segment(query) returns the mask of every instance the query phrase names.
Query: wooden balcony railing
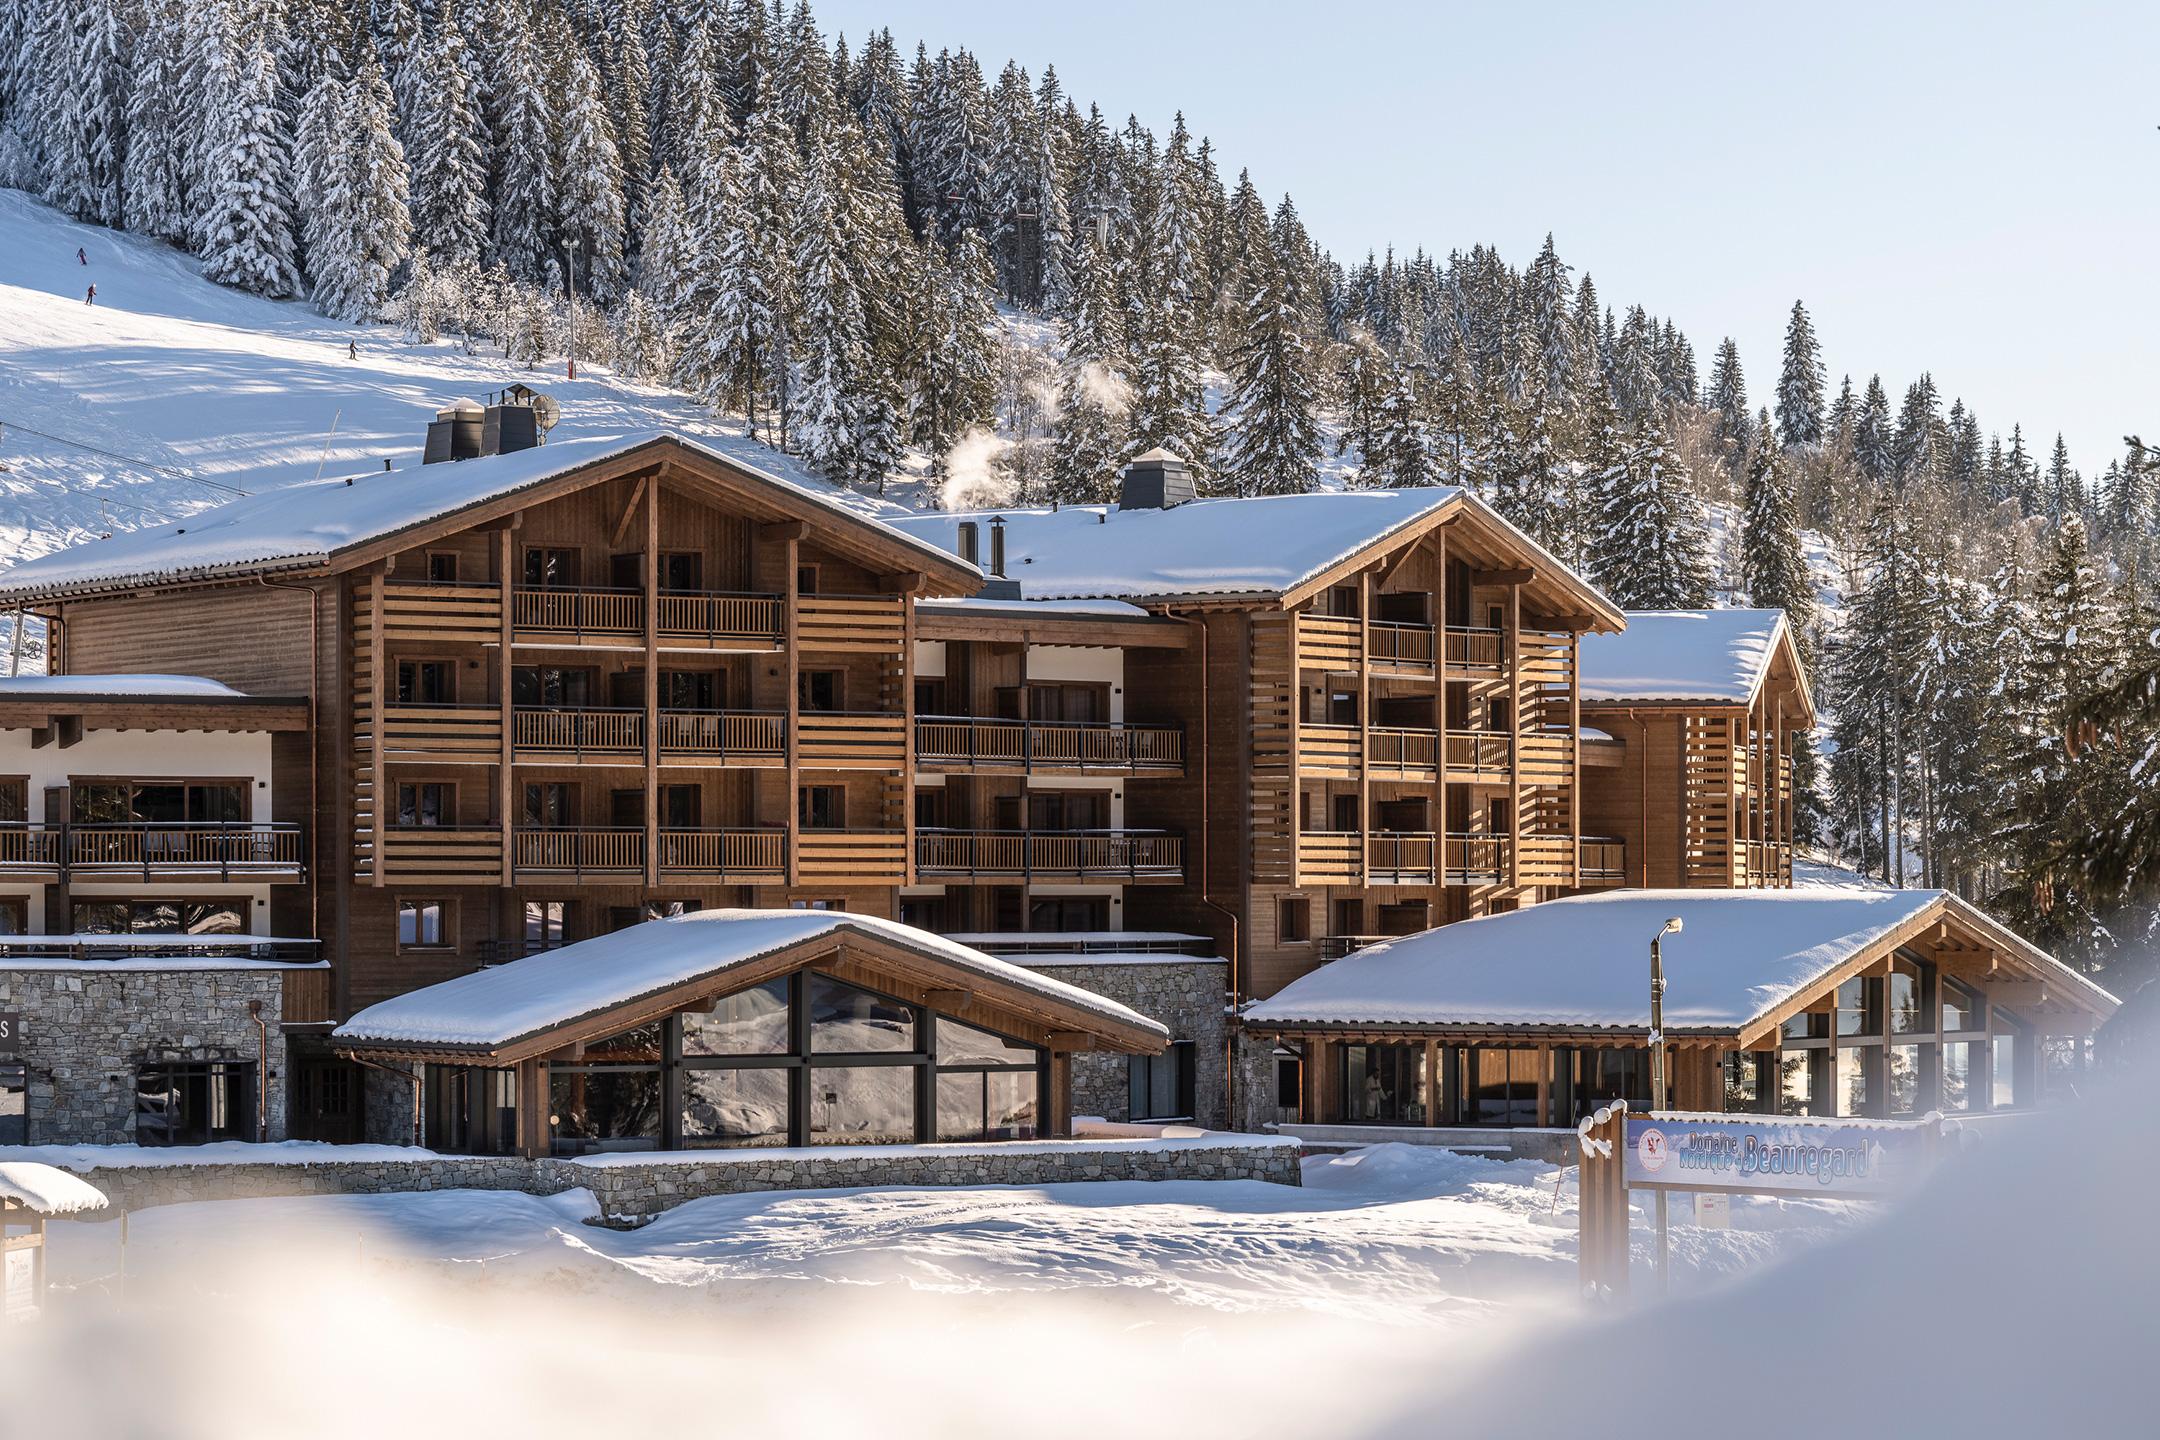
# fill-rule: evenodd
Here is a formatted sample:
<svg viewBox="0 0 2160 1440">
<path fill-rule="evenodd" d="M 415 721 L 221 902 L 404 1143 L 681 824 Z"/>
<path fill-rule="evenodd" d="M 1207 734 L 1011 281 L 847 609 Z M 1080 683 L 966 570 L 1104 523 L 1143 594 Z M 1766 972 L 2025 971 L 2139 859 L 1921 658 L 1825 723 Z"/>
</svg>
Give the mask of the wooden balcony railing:
<svg viewBox="0 0 2160 1440">
<path fill-rule="evenodd" d="M 798 598 L 796 622 L 798 641 L 803 649 L 829 652 L 884 653 L 897 651 L 903 646 L 906 630 L 904 602 L 900 597 L 880 595 L 806 595 Z"/>
<path fill-rule="evenodd" d="M 1505 631 L 1484 627 L 1448 626 L 1446 638 L 1446 662 L 1449 669 L 1484 671 L 1499 671 L 1506 663 Z"/>
<path fill-rule="evenodd" d="M 663 829 L 658 836 L 658 867 L 662 876 L 690 876 L 735 881 L 784 879 L 786 874 L 786 830 L 781 828 L 736 828 L 732 829 Z"/>
<path fill-rule="evenodd" d="M 518 588 L 512 594 L 514 629 L 569 640 L 604 639 L 615 641 L 644 634 L 644 595 L 642 589 Z"/>
<path fill-rule="evenodd" d="M 906 764 L 907 720 L 902 714 L 804 711 L 798 715 L 799 762 L 807 768 L 902 770 Z"/>
<path fill-rule="evenodd" d="M 1367 836 L 1367 880 L 1373 884 L 1434 884 L 1438 882 L 1437 858 L 1439 849 L 1436 835 L 1429 832 L 1374 832 Z"/>
<path fill-rule="evenodd" d="M 1359 883 L 1363 877 L 1363 836 L 1360 832 L 1300 831 L 1297 836 L 1297 872 L 1299 881 L 1309 883 Z"/>
<path fill-rule="evenodd" d="M 1514 737 L 1505 731 L 1467 730 L 1449 730 L 1446 739 L 1446 767 L 1450 780 L 1463 778 L 1507 780 L 1513 762 Z"/>
<path fill-rule="evenodd" d="M 387 754 L 403 757 L 430 757 L 471 760 L 499 755 L 501 718 L 499 706 L 491 703 L 462 704 L 386 705 L 384 713 L 384 747 Z"/>
<path fill-rule="evenodd" d="M 807 883 L 883 885 L 902 882 L 907 869 L 907 837 L 903 830 L 804 829 L 797 833 L 797 868 L 799 881 Z"/>
<path fill-rule="evenodd" d="M 1507 836 L 1468 833 L 1452 833 L 1445 837 L 1443 883 L 1451 885 L 1496 884 L 1507 876 L 1509 841 Z"/>
<path fill-rule="evenodd" d="M 1411 728 L 1376 728 L 1368 731 L 1368 769 L 1375 778 L 1430 779 L 1435 777 L 1440 744 L 1439 732 L 1431 729 Z"/>
<path fill-rule="evenodd" d="M 1330 778 L 1356 778 L 1361 763 L 1363 731 L 1356 725 L 1299 722 L 1297 760 L 1299 772 L 1304 776 Z"/>
<path fill-rule="evenodd" d="M 61 827 L 27 822 L 13 822 L 0 826 L 0 873 L 54 872 L 58 870 L 63 852 Z"/>
<path fill-rule="evenodd" d="M 1626 845 L 1624 840 L 1610 837 L 1585 837 L 1577 840 L 1577 862 L 1578 884 L 1585 887 L 1625 885 L 1627 877 Z"/>
<path fill-rule="evenodd" d="M 501 829 L 494 827 L 417 826 L 391 826 L 384 829 L 382 865 L 385 882 L 465 884 L 501 883 L 503 848 Z"/>
<path fill-rule="evenodd" d="M 291 824 L 174 824 L 71 824 L 65 827 L 65 865 L 71 876 L 123 874 L 154 878 L 259 876 L 297 878 L 303 870 L 303 836 L 299 826 Z"/>
<path fill-rule="evenodd" d="M 83 961 L 118 961 L 160 954 L 203 958 L 242 959 L 285 964 L 312 964 L 322 958 L 316 940 L 267 937 L 241 933 L 229 934 L 167 933 L 133 931 L 108 934 L 84 932 L 60 936 L 0 936 L 0 960 L 61 959 Z"/>
<path fill-rule="evenodd" d="M 1319 952 L 1323 959 L 1339 959 L 1360 949 L 1396 937 L 1380 935 L 1339 935 L 1322 937 L 1318 943 Z"/>
<path fill-rule="evenodd" d="M 1737 881 L 1740 886 L 1775 886 L 1785 884 L 1790 874 L 1791 847 L 1777 842 L 1750 841 L 1741 843 Z"/>
<path fill-rule="evenodd" d="M 1431 625 L 1375 622 L 1368 627 L 1370 661 L 1373 666 L 1431 674 L 1436 664 L 1437 634 Z"/>
<path fill-rule="evenodd" d="M 927 830 L 917 832 L 917 873 L 925 877 L 1015 879 L 1050 878 L 1138 881 L 1182 879 L 1182 835 L 1150 830 L 1039 831 Z"/>
<path fill-rule="evenodd" d="M 708 756 L 744 761 L 779 761 L 786 753 L 786 718 L 784 712 L 664 710 L 659 714 L 659 749 L 662 756 Z"/>
<path fill-rule="evenodd" d="M 488 643 L 500 638 L 500 589 L 492 582 L 446 583 L 390 578 L 383 591 L 383 637 L 387 642 L 460 643 Z M 358 617 L 371 620 L 372 611 L 363 596 Z"/>
<path fill-rule="evenodd" d="M 915 725 L 917 763 L 943 768 L 1094 771 L 1175 772 L 1183 769 L 1183 731 L 1177 726 L 1028 721 L 951 716 L 918 716 Z"/>
<path fill-rule="evenodd" d="M 518 937 L 506 939 L 486 939 L 478 942 L 475 951 L 475 958 L 482 968 L 504 964 L 533 955 L 559 949 L 573 942 L 563 935 Z"/>
<path fill-rule="evenodd" d="M 778 645 L 785 633 L 784 601 L 777 595 L 718 592 L 661 591 L 657 598 L 657 637 L 677 647 L 686 642 L 714 649 L 758 648 L 768 649 Z"/>
<path fill-rule="evenodd" d="M 531 874 L 565 875 L 574 877 L 642 874 L 645 863 L 645 833 L 642 828 L 622 827 L 588 828 L 518 826 L 513 838 L 513 866 L 520 876 Z"/>
<path fill-rule="evenodd" d="M 634 708 L 552 708 L 520 707 L 513 713 L 514 743 L 518 752 L 541 752 L 554 756 L 581 758 L 589 756 L 634 757 L 643 753 L 645 711 Z"/>
<path fill-rule="evenodd" d="M 1301 613 L 1295 617 L 1295 661 L 1298 668 L 1339 672 L 1355 670 L 1359 665 L 1361 623 L 1358 619 L 1311 613 Z"/>
</svg>

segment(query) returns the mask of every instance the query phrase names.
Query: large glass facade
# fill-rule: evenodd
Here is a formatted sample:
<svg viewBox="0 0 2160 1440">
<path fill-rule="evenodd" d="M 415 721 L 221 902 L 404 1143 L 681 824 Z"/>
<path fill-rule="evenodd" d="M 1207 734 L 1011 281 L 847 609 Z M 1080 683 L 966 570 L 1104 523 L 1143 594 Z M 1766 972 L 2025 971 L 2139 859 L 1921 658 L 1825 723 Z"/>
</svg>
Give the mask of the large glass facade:
<svg viewBox="0 0 2160 1440">
<path fill-rule="evenodd" d="M 1341 1087 L 1344 1120 L 1358 1123 L 1425 1124 L 1426 1048 L 1421 1044 L 1348 1045 L 1342 1048 Z"/>
<path fill-rule="evenodd" d="M 1469 1050 L 1466 1092 L 1468 1119 L 1479 1125 L 1534 1126 L 1540 1123 L 1538 1113 L 1538 1091 L 1542 1052 L 1530 1047 L 1478 1047 Z"/>
<path fill-rule="evenodd" d="M 2005 1108 L 2021 1102 L 2017 1020 L 1992 1007 L 1982 992 L 1914 952 L 1898 951 L 1878 976 L 1852 978 L 1839 986 L 1829 1013 L 1794 1017 L 1781 1026 L 1777 1068 L 1780 1113 L 1905 1118 L 1940 1109 L 1953 1112 Z"/>
<path fill-rule="evenodd" d="M 548 1066 L 550 1146 L 557 1155 L 629 1149 L 894 1144 L 932 1140 L 1029 1139 L 1041 1133 L 1048 1066 L 1044 1050 L 826 974 L 810 971 L 765 982 L 586 1047 L 574 1060 Z"/>
</svg>

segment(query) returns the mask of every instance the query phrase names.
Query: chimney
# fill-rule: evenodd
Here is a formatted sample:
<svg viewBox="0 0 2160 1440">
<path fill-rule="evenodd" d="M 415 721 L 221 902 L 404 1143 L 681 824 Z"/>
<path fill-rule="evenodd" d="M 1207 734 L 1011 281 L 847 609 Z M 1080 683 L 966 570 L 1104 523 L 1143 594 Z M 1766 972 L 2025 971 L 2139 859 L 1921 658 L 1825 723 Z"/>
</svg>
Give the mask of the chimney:
<svg viewBox="0 0 2160 1440">
<path fill-rule="evenodd" d="M 990 520 L 991 534 L 989 573 L 996 578 L 1005 578 L 1005 534 L 1006 520 L 1001 516 L 995 516 Z"/>
<path fill-rule="evenodd" d="M 971 564 L 977 563 L 979 555 L 979 533 L 977 521 L 963 520 L 957 523 L 957 551 L 959 558 Z"/>
<path fill-rule="evenodd" d="M 505 454 L 532 448 L 539 444 L 538 412 L 533 406 L 525 404 L 499 404 L 486 407 L 482 427 L 481 451 L 483 455 Z"/>
<path fill-rule="evenodd" d="M 428 425 L 423 461 L 428 464 L 476 458 L 483 453 L 484 412 L 481 406 L 472 402 L 461 402 L 438 411 L 436 419 Z"/>
<path fill-rule="evenodd" d="M 1135 458 L 1121 472 L 1119 510 L 1167 509 L 1196 498 L 1196 492 L 1189 468 L 1184 460 L 1159 446 Z"/>
</svg>

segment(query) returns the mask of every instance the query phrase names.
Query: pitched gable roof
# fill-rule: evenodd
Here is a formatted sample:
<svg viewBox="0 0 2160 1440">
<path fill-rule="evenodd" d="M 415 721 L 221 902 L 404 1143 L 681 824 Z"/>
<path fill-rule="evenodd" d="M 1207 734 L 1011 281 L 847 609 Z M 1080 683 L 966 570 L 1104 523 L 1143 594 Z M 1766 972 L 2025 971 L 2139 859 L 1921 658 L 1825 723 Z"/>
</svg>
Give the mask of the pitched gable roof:
<svg viewBox="0 0 2160 1440">
<path fill-rule="evenodd" d="M 651 459 L 718 467 L 768 488 L 777 504 L 905 553 L 913 563 L 948 578 L 952 588 L 972 590 L 979 573 L 950 552 L 890 526 L 871 502 L 780 465 L 769 467 L 705 440 L 661 431 L 619 436 L 578 437 L 508 454 L 307 483 L 245 497 L 166 525 L 152 526 L 42 556 L 0 572 L 0 598 L 23 600 L 189 581 L 338 568 L 340 559 L 364 547 L 425 529 L 467 511 L 650 453 Z"/>
<path fill-rule="evenodd" d="M 1803 700 L 1807 693 L 1785 612 L 1777 609 L 1724 608 L 1682 611 L 1628 611 L 1623 633 L 1584 637 L 1579 658 L 1581 699 L 1585 705 L 1604 704 L 1746 706 L 1754 704 L 1782 658 L 1790 666 Z M 1812 718 L 1812 701 L 1805 706 Z"/>
</svg>

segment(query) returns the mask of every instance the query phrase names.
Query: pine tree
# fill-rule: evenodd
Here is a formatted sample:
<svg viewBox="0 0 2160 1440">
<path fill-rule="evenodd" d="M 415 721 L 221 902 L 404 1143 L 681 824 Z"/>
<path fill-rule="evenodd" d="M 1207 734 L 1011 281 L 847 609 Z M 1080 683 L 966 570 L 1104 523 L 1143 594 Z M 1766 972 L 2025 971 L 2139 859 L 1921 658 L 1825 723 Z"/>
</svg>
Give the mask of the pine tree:
<svg viewBox="0 0 2160 1440">
<path fill-rule="evenodd" d="M 525 25 L 515 25 L 499 37 L 497 97 L 500 109 L 495 121 L 494 253 L 514 278 L 530 283 L 540 281 L 554 253 L 552 226 L 559 184 L 553 117 L 547 99 L 549 88 L 536 37 Z"/>
<path fill-rule="evenodd" d="M 794 380 L 797 407 L 790 436 L 794 449 L 813 467 L 831 478 L 846 479 L 855 472 L 857 411 L 853 401 L 866 361 L 862 302 L 845 262 L 839 219 L 842 202 L 836 191 L 829 137 L 819 135 L 814 141 L 805 173 L 795 240 L 795 267 L 799 278 L 800 348 Z"/>
<path fill-rule="evenodd" d="M 221 117 L 223 137 L 216 166 L 217 180 L 202 224 L 204 274 L 212 280 L 274 298 L 290 297 L 300 290 L 292 222 L 285 207 L 290 185 L 289 137 L 286 121 L 278 106 L 268 44 L 258 36 L 244 49 L 232 71 Z"/>
<path fill-rule="evenodd" d="M 1615 466 L 1599 478 L 1596 494 L 1596 529 L 1588 549 L 1588 562 L 1601 587 L 1626 608 L 1694 608 L 1708 605 L 1711 579 L 1703 520 L 1683 467 L 1668 446 L 1662 424 L 1654 412 L 1628 434 Z"/>
<path fill-rule="evenodd" d="M 1126 350 L 1121 313 L 1111 286 L 1110 263 L 1096 246 L 1092 233 L 1084 231 L 1075 257 L 1073 296 L 1059 324 L 1063 355 L 1060 367 L 1057 417 L 1054 428 L 1050 480 L 1053 497 L 1070 503 L 1110 499 L 1114 475 L 1133 452 L 1127 441 L 1125 423 L 1130 404 L 1130 386 L 1120 369 Z"/>
<path fill-rule="evenodd" d="M 986 245 L 973 231 L 964 231 L 957 239 L 947 265 L 933 265 L 925 341 L 919 355 L 909 410 L 911 438 L 931 452 L 942 476 L 944 455 L 967 431 L 982 424 L 991 411 L 996 362 L 991 338 L 995 278 Z"/>
<path fill-rule="evenodd" d="M 190 232 L 185 168 L 186 130 L 193 122 L 181 82 L 185 58 L 184 13 L 178 5 L 166 0 L 149 8 L 133 54 L 126 111 L 127 147 L 122 173 L 123 221 L 130 231 L 178 242 Z"/>
<path fill-rule="evenodd" d="M 1758 418 L 1757 441 L 1747 466 L 1745 505 L 1742 521 L 1742 582 L 1753 605 L 1784 610 L 1804 656 L 1809 654 L 1808 630 L 1815 607 L 1815 597 L 1801 543 L 1796 507 L 1786 466 L 1764 411 Z"/>
<path fill-rule="evenodd" d="M 1719 455 L 1729 473 L 1736 477 L 1753 442 L 1752 421 L 1736 341 L 1727 336 L 1721 343 L 1713 363 L 1710 384 L 1703 397 L 1704 408 L 1711 412 Z"/>
<path fill-rule="evenodd" d="M 326 315 L 356 321 L 378 319 L 390 294 L 391 280 L 409 253 L 410 221 L 406 206 L 409 178 L 401 146 L 393 133 L 395 101 L 379 64 L 364 55 L 343 92 L 337 149 L 306 168 L 321 166 L 320 210 L 309 218 L 309 264 L 315 301 Z"/>
<path fill-rule="evenodd" d="M 1788 322 L 1776 407 L 1779 440 L 1786 449 L 1810 449 L 1820 446 L 1825 440 L 1824 407 L 1825 372 L 1812 323 L 1802 303 L 1796 299 Z"/>
<path fill-rule="evenodd" d="M 1232 382 L 1219 465 L 1225 487 L 1239 495 L 1299 493 L 1313 486 L 1322 443 L 1316 416 L 1315 386 L 1310 358 L 1278 267 L 1271 263 L 1256 276 L 1244 311 L 1241 339 L 1231 357 Z"/>
<path fill-rule="evenodd" d="M 573 51 L 568 59 L 560 122 L 562 171 L 558 195 L 561 241 L 584 280 L 583 291 L 601 304 L 613 300 L 624 282 L 625 218 L 622 165 L 606 110 L 598 73 L 582 52 Z"/>
<path fill-rule="evenodd" d="M 443 17 L 423 55 L 423 82 L 415 91 L 410 153 L 411 186 L 410 211 L 414 230 L 436 258 L 448 263 L 479 261 L 487 248 L 490 229 L 485 126 L 467 80 L 464 39 L 455 25 Z"/>
<path fill-rule="evenodd" d="M 1431 444 L 1408 369 L 1398 364 L 1386 365 L 1380 377 L 1369 441 L 1365 447 L 1359 483 L 1364 486 L 1401 488 L 1431 484 L 1435 478 Z"/>
<path fill-rule="evenodd" d="M 2083 514 L 2085 495 L 2082 479 L 2071 466 L 2063 436 L 2058 431 L 2045 476 L 2045 493 L 2050 512 L 2058 518 Z"/>
<path fill-rule="evenodd" d="M 121 21 L 112 0 L 72 0 L 56 41 L 61 49 L 49 78 L 39 125 L 42 132 L 46 198 L 58 208 L 78 218 L 116 226 L 122 218 L 122 168 L 125 145 L 126 79 L 122 58 Z"/>
<path fill-rule="evenodd" d="M 1889 408 L 1879 376 L 1871 376 L 1853 423 L 1852 449 L 1854 462 L 1863 478 L 1875 485 L 1885 484 L 1894 476 L 1895 469 Z"/>
</svg>

